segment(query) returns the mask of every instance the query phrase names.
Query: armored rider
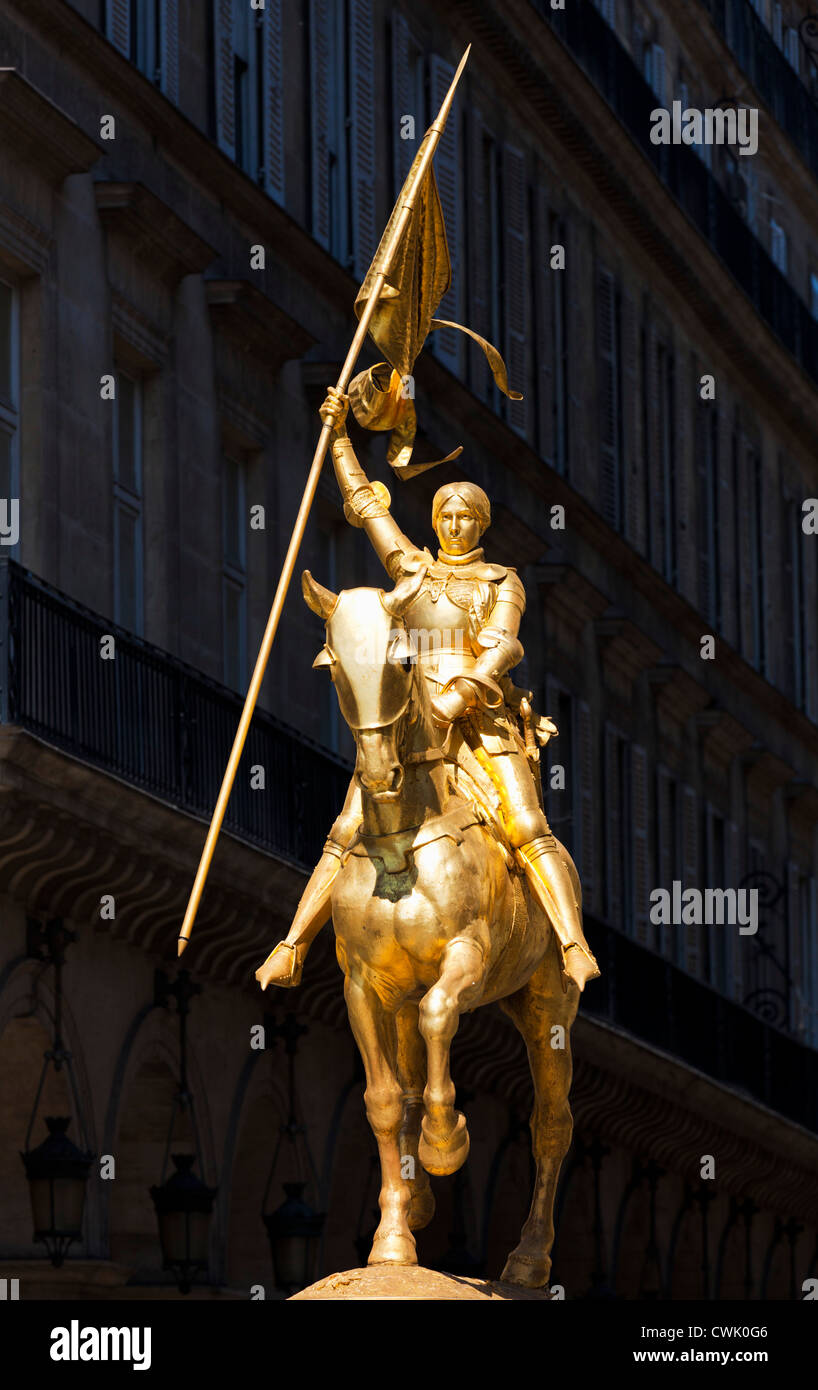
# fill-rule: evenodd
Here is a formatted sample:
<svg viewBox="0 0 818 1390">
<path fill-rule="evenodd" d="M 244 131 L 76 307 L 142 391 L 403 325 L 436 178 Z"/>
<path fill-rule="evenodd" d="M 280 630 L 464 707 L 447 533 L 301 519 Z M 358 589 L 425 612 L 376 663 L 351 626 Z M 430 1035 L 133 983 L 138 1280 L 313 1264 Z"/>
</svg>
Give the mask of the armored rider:
<svg viewBox="0 0 818 1390">
<path fill-rule="evenodd" d="M 514 734 L 500 685 L 524 655 L 517 635 L 525 606 L 525 589 L 513 568 L 487 563 L 479 541 L 490 523 L 490 503 L 482 489 L 466 481 L 440 487 L 433 500 L 432 522 L 439 544 L 437 559 L 414 546 L 390 515 L 387 489 L 370 483 L 355 454 L 345 424 L 349 398 L 331 388 L 319 414 L 332 428 L 332 457 L 348 520 L 365 531 L 393 582 L 424 565 L 425 579 L 406 621 L 412 629 L 441 638 L 420 648 L 419 657 L 429 684 L 434 722 L 444 731 L 455 722 L 494 786 L 504 833 L 524 863 L 528 881 L 552 920 L 562 955 L 563 977 L 580 987 L 601 973 L 583 935 L 581 913 L 569 872 L 542 808 L 525 748 Z M 343 807 L 300 901 L 291 929 L 256 973 L 259 984 L 298 985 L 309 945 L 330 917 L 331 888 L 345 850 L 350 844 L 362 820 L 362 794 L 354 776 Z"/>
</svg>

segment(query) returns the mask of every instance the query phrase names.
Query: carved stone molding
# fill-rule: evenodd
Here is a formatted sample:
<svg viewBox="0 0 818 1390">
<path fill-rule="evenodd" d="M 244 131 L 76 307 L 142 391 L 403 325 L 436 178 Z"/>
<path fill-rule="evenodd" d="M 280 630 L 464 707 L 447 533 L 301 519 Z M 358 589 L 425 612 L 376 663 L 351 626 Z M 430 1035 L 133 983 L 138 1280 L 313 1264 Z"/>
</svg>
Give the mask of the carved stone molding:
<svg viewBox="0 0 818 1390">
<path fill-rule="evenodd" d="M 609 600 L 583 575 L 571 564 L 564 562 L 557 562 L 532 566 L 530 572 L 532 581 L 540 587 L 546 607 L 577 633 L 581 632 L 588 622 L 598 618 L 609 606 Z"/>
<path fill-rule="evenodd" d="M 601 645 L 603 663 L 617 684 L 630 691 L 635 681 L 643 671 L 657 664 L 662 655 L 661 649 L 629 619 L 614 610 L 610 610 L 604 615 L 596 619 L 594 624 L 597 637 Z"/>
<path fill-rule="evenodd" d="M 648 670 L 647 679 L 653 690 L 657 713 L 681 726 L 685 725 L 688 719 L 703 710 L 710 700 L 710 693 L 681 667 L 672 662 L 664 662 Z"/>
<path fill-rule="evenodd" d="M 202 273 L 216 257 L 217 252 L 206 242 L 160 198 L 138 182 L 121 183 L 101 180 L 94 184 L 95 197 L 101 220 L 108 231 L 122 237 L 127 243 L 130 254 L 153 268 L 172 289 L 184 275 Z"/>
<path fill-rule="evenodd" d="M 316 341 L 311 334 L 256 286 L 244 279 L 209 279 L 205 281 L 206 295 L 214 327 L 234 344 L 240 351 L 256 358 L 267 374 L 276 375 L 286 361 L 301 358 Z"/>
<path fill-rule="evenodd" d="M 17 156 L 29 160 L 29 166 L 47 178 L 55 187 L 59 187 L 69 174 L 88 172 L 103 152 L 102 147 L 84 132 L 78 124 L 32 84 L 15 68 L 0 68 L 0 138 L 5 146 Z"/>
<path fill-rule="evenodd" d="M 722 770 L 728 769 L 733 758 L 745 752 L 752 745 L 753 739 L 752 734 L 739 721 L 722 709 L 712 706 L 694 715 L 700 737 L 702 753 Z"/>
</svg>

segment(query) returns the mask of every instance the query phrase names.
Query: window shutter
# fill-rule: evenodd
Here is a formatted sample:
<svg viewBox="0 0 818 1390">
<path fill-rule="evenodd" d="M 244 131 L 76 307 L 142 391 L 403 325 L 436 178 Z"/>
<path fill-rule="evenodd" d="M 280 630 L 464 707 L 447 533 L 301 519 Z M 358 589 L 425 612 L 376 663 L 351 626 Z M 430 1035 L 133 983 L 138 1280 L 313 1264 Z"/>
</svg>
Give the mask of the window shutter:
<svg viewBox="0 0 818 1390">
<path fill-rule="evenodd" d="M 411 109 L 413 104 L 410 63 L 409 26 L 401 11 L 394 10 L 392 18 L 392 38 L 391 53 L 393 100 L 394 106 L 392 118 L 394 127 L 393 150 L 395 181 L 395 197 L 400 192 L 424 132 L 420 128 L 422 114 Z M 404 115 L 413 115 L 415 122 L 415 140 L 401 139 L 401 120 Z"/>
<path fill-rule="evenodd" d="M 785 957 L 789 963 L 789 971 L 794 987 L 790 1000 L 790 1014 L 786 1024 L 798 1033 L 803 1027 L 803 995 L 801 987 L 803 976 L 803 963 L 801 957 L 801 910 L 800 895 L 801 877 L 798 865 L 790 860 L 787 865 L 787 927 L 789 946 Z"/>
<path fill-rule="evenodd" d="M 677 552 L 677 580 L 679 592 L 695 606 L 697 569 L 695 505 L 694 501 L 695 465 L 691 455 L 691 429 L 690 414 L 694 398 L 691 392 L 690 363 L 686 354 L 680 350 L 677 358 L 675 388 L 676 397 L 674 408 L 678 444 L 676 454 L 676 500 L 677 514 L 675 519 Z M 704 518 L 700 515 L 697 522 L 701 530 Z"/>
<path fill-rule="evenodd" d="M 595 855 L 595 807 L 597 803 L 596 770 L 594 755 L 593 722 L 590 707 L 586 702 L 579 702 L 579 734 L 578 745 L 579 757 L 581 814 L 579 818 L 581 827 L 581 873 L 583 900 L 586 910 L 594 911 L 596 906 Z"/>
<path fill-rule="evenodd" d="M 726 834 L 725 838 L 727 865 L 727 886 L 737 890 L 741 874 L 739 826 L 730 820 L 726 825 Z M 744 955 L 752 938 L 738 935 L 737 928 L 733 928 L 734 936 L 734 949 L 732 954 L 733 966 L 733 998 L 740 1004 L 744 997 Z"/>
<path fill-rule="evenodd" d="M 740 431 L 739 442 L 737 491 L 735 497 L 736 519 L 736 558 L 738 569 L 740 605 L 740 652 L 752 665 L 754 658 L 753 600 L 752 596 L 754 552 L 751 521 L 752 517 L 751 506 L 753 483 L 750 461 L 750 447 L 744 434 Z"/>
<path fill-rule="evenodd" d="M 664 536 L 665 520 L 663 480 L 664 465 L 662 439 L 661 402 L 659 383 L 659 336 L 655 324 L 649 321 L 647 329 L 647 342 L 648 356 L 647 367 L 648 403 L 649 474 L 651 485 L 649 491 L 649 502 L 651 509 L 652 564 L 660 573 L 664 573 Z"/>
<path fill-rule="evenodd" d="M 106 36 L 113 45 L 125 58 L 130 58 L 131 18 L 131 0 L 106 0 Z"/>
<path fill-rule="evenodd" d="M 615 306 L 616 285 L 613 274 L 600 265 L 597 270 L 597 311 L 598 415 L 600 435 L 600 509 L 608 524 L 618 531 L 621 523 L 620 508 L 619 447 L 617 384 L 618 376 Z"/>
<path fill-rule="evenodd" d="M 311 134 L 312 234 L 322 247 L 329 248 L 330 224 L 328 134 L 329 110 L 330 15 L 328 0 L 310 0 L 310 47 L 311 113 L 312 123 Z"/>
<path fill-rule="evenodd" d="M 665 105 L 665 55 L 663 47 L 653 43 L 651 53 L 651 72 L 653 89 L 661 105 Z"/>
<path fill-rule="evenodd" d="M 221 150 L 231 159 L 235 159 L 235 105 L 234 82 L 234 57 L 232 31 L 233 9 L 232 0 L 215 0 L 214 11 L 214 63 L 217 142 Z"/>
<path fill-rule="evenodd" d="M 544 172 L 540 167 L 537 171 L 535 190 L 536 242 L 533 254 L 532 283 L 534 294 L 535 318 L 532 336 L 536 365 L 535 388 L 537 395 L 538 446 L 541 456 L 551 463 L 554 459 L 554 383 L 552 318 L 554 309 L 552 276 L 563 273 L 550 270 L 550 213 L 547 190 L 544 183 Z"/>
<path fill-rule="evenodd" d="M 161 90 L 173 103 L 178 103 L 179 97 L 179 0 L 162 0 L 160 41 L 161 47 L 160 63 L 161 77 Z"/>
<path fill-rule="evenodd" d="M 732 427 L 729 410 L 714 402 L 713 406 L 718 410 L 718 443 L 720 464 L 717 505 L 718 509 L 717 520 L 719 531 L 719 558 L 720 562 L 722 630 L 725 639 L 737 648 L 735 592 L 735 526 L 732 481 Z"/>
<path fill-rule="evenodd" d="M 610 923 L 622 928 L 621 872 L 622 854 L 622 829 L 620 821 L 621 792 L 618 753 L 618 735 L 610 725 L 606 724 L 604 738 L 605 825 L 605 876 L 607 900 L 606 905 L 606 914 Z"/>
<path fill-rule="evenodd" d="M 813 723 L 818 723 L 818 605 L 814 602 L 806 602 L 805 607 L 805 627 L 806 711 Z M 818 556 L 815 543 L 805 543 L 806 539 L 801 528 L 804 516 L 799 504 L 797 510 L 797 522 L 800 533 L 804 591 L 805 595 L 815 595 L 818 591 Z"/>
<path fill-rule="evenodd" d="M 649 918 L 650 876 L 648 846 L 648 766 L 646 749 L 638 745 L 632 745 L 631 800 L 633 820 L 633 901 L 636 939 L 643 945 L 653 946 L 652 927 Z"/>
<path fill-rule="evenodd" d="M 564 750 L 561 738 L 552 739 L 547 746 L 549 757 L 541 760 L 543 783 L 543 797 L 549 821 L 557 838 L 563 841 L 565 828 L 562 818 L 566 801 L 564 793 L 551 788 L 550 771 L 554 764 L 565 765 Z M 550 674 L 546 679 L 545 698 L 546 714 L 559 726 L 558 714 L 559 708 L 560 686 Z M 572 774 L 572 769 L 565 766 L 565 779 L 567 788 Z M 577 788 L 572 788 L 573 794 L 577 795 Z"/>
<path fill-rule="evenodd" d="M 285 171 L 283 115 L 283 0 L 267 0 L 263 20 L 263 66 L 262 75 L 264 188 L 270 197 L 283 205 L 285 196 Z"/>
<path fill-rule="evenodd" d="M 354 268 L 357 279 L 362 282 L 376 250 L 375 182 L 376 154 L 374 72 L 374 44 L 372 0 L 351 0 L 350 19 L 350 103 L 352 115 L 351 138 L 352 182 L 352 220 Z"/>
<path fill-rule="evenodd" d="M 645 461 L 642 450 L 641 431 L 641 405 L 639 383 L 640 328 L 636 301 L 629 289 L 623 288 L 621 304 L 623 392 L 623 439 L 624 451 L 621 464 L 623 471 L 626 514 L 623 519 L 629 543 L 642 555 L 645 551 Z"/>
<path fill-rule="evenodd" d="M 675 783 L 666 770 L 660 766 L 657 770 L 656 786 L 657 814 L 656 818 L 657 838 L 656 868 L 658 877 L 657 886 L 671 894 L 676 870 L 675 818 L 672 802 L 675 797 Z M 673 928 L 667 924 L 659 927 L 657 934 L 657 948 L 671 959 L 673 955 Z"/>
<path fill-rule="evenodd" d="M 489 242 L 491 213 L 486 178 L 484 147 L 488 134 L 478 111 L 473 107 L 468 116 L 469 184 L 469 220 L 467 225 L 470 303 L 469 326 L 484 337 L 491 338 L 489 315 L 490 251 Z M 490 372 L 482 352 L 475 346 L 469 350 L 470 381 L 475 394 L 484 400 L 489 399 L 494 388 Z"/>
<path fill-rule="evenodd" d="M 683 891 L 688 888 L 699 888 L 697 801 L 695 789 L 685 785 L 682 790 L 682 829 Z M 685 965 L 690 974 L 699 977 L 701 973 L 701 926 L 694 924 L 684 927 L 685 953 Z"/>
<path fill-rule="evenodd" d="M 460 322 L 460 280 L 459 267 L 460 245 L 460 222 L 459 121 L 458 93 L 449 114 L 445 132 L 438 146 L 434 161 L 448 243 L 452 273 L 451 288 L 439 306 L 438 316 L 456 322 Z M 460 374 L 463 348 L 463 335 L 453 329 L 441 329 L 435 331 L 431 338 L 437 358 L 453 373 Z M 437 55 L 430 57 L 430 80 L 432 109 L 436 116 L 454 77 L 454 68 Z"/>
<path fill-rule="evenodd" d="M 507 145 L 503 149 L 503 202 L 505 214 L 504 257 L 504 288 L 505 354 L 510 388 L 523 392 L 524 399 L 519 402 L 509 402 L 506 406 L 508 424 L 522 438 L 528 438 L 531 412 L 531 392 L 529 388 L 527 362 L 528 357 L 530 296 L 530 278 L 528 266 L 527 203 L 527 186 L 525 158 L 519 150 Z"/>
</svg>

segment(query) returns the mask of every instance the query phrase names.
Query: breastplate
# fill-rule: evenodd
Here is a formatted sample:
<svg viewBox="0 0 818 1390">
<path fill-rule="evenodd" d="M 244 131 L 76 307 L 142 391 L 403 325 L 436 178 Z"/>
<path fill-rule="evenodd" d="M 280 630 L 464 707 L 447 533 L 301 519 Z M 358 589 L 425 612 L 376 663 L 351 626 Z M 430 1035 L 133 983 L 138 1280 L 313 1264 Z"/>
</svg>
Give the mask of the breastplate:
<svg viewBox="0 0 818 1390">
<path fill-rule="evenodd" d="M 406 614 L 406 624 L 417 647 L 419 660 L 426 677 L 438 685 L 443 685 L 454 676 L 472 668 L 475 660 L 470 643 L 469 591 L 461 593 L 468 581 L 458 580 L 457 599 L 466 599 L 466 606 L 462 607 L 449 596 L 449 592 L 439 582 L 428 580 Z"/>
</svg>

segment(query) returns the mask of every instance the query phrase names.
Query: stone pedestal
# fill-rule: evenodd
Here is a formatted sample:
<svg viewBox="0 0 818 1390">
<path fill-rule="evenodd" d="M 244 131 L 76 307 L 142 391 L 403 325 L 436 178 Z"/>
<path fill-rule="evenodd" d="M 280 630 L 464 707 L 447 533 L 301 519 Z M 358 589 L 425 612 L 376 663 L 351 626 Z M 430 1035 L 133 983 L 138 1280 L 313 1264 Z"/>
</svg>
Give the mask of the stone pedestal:
<svg viewBox="0 0 818 1390">
<path fill-rule="evenodd" d="M 448 1300 L 513 1301 L 550 1301 L 550 1293 L 545 1289 L 526 1289 L 515 1285 L 451 1275 L 416 1266 L 378 1265 L 346 1271 L 328 1276 L 296 1294 L 289 1301 L 316 1300 Z"/>
</svg>

